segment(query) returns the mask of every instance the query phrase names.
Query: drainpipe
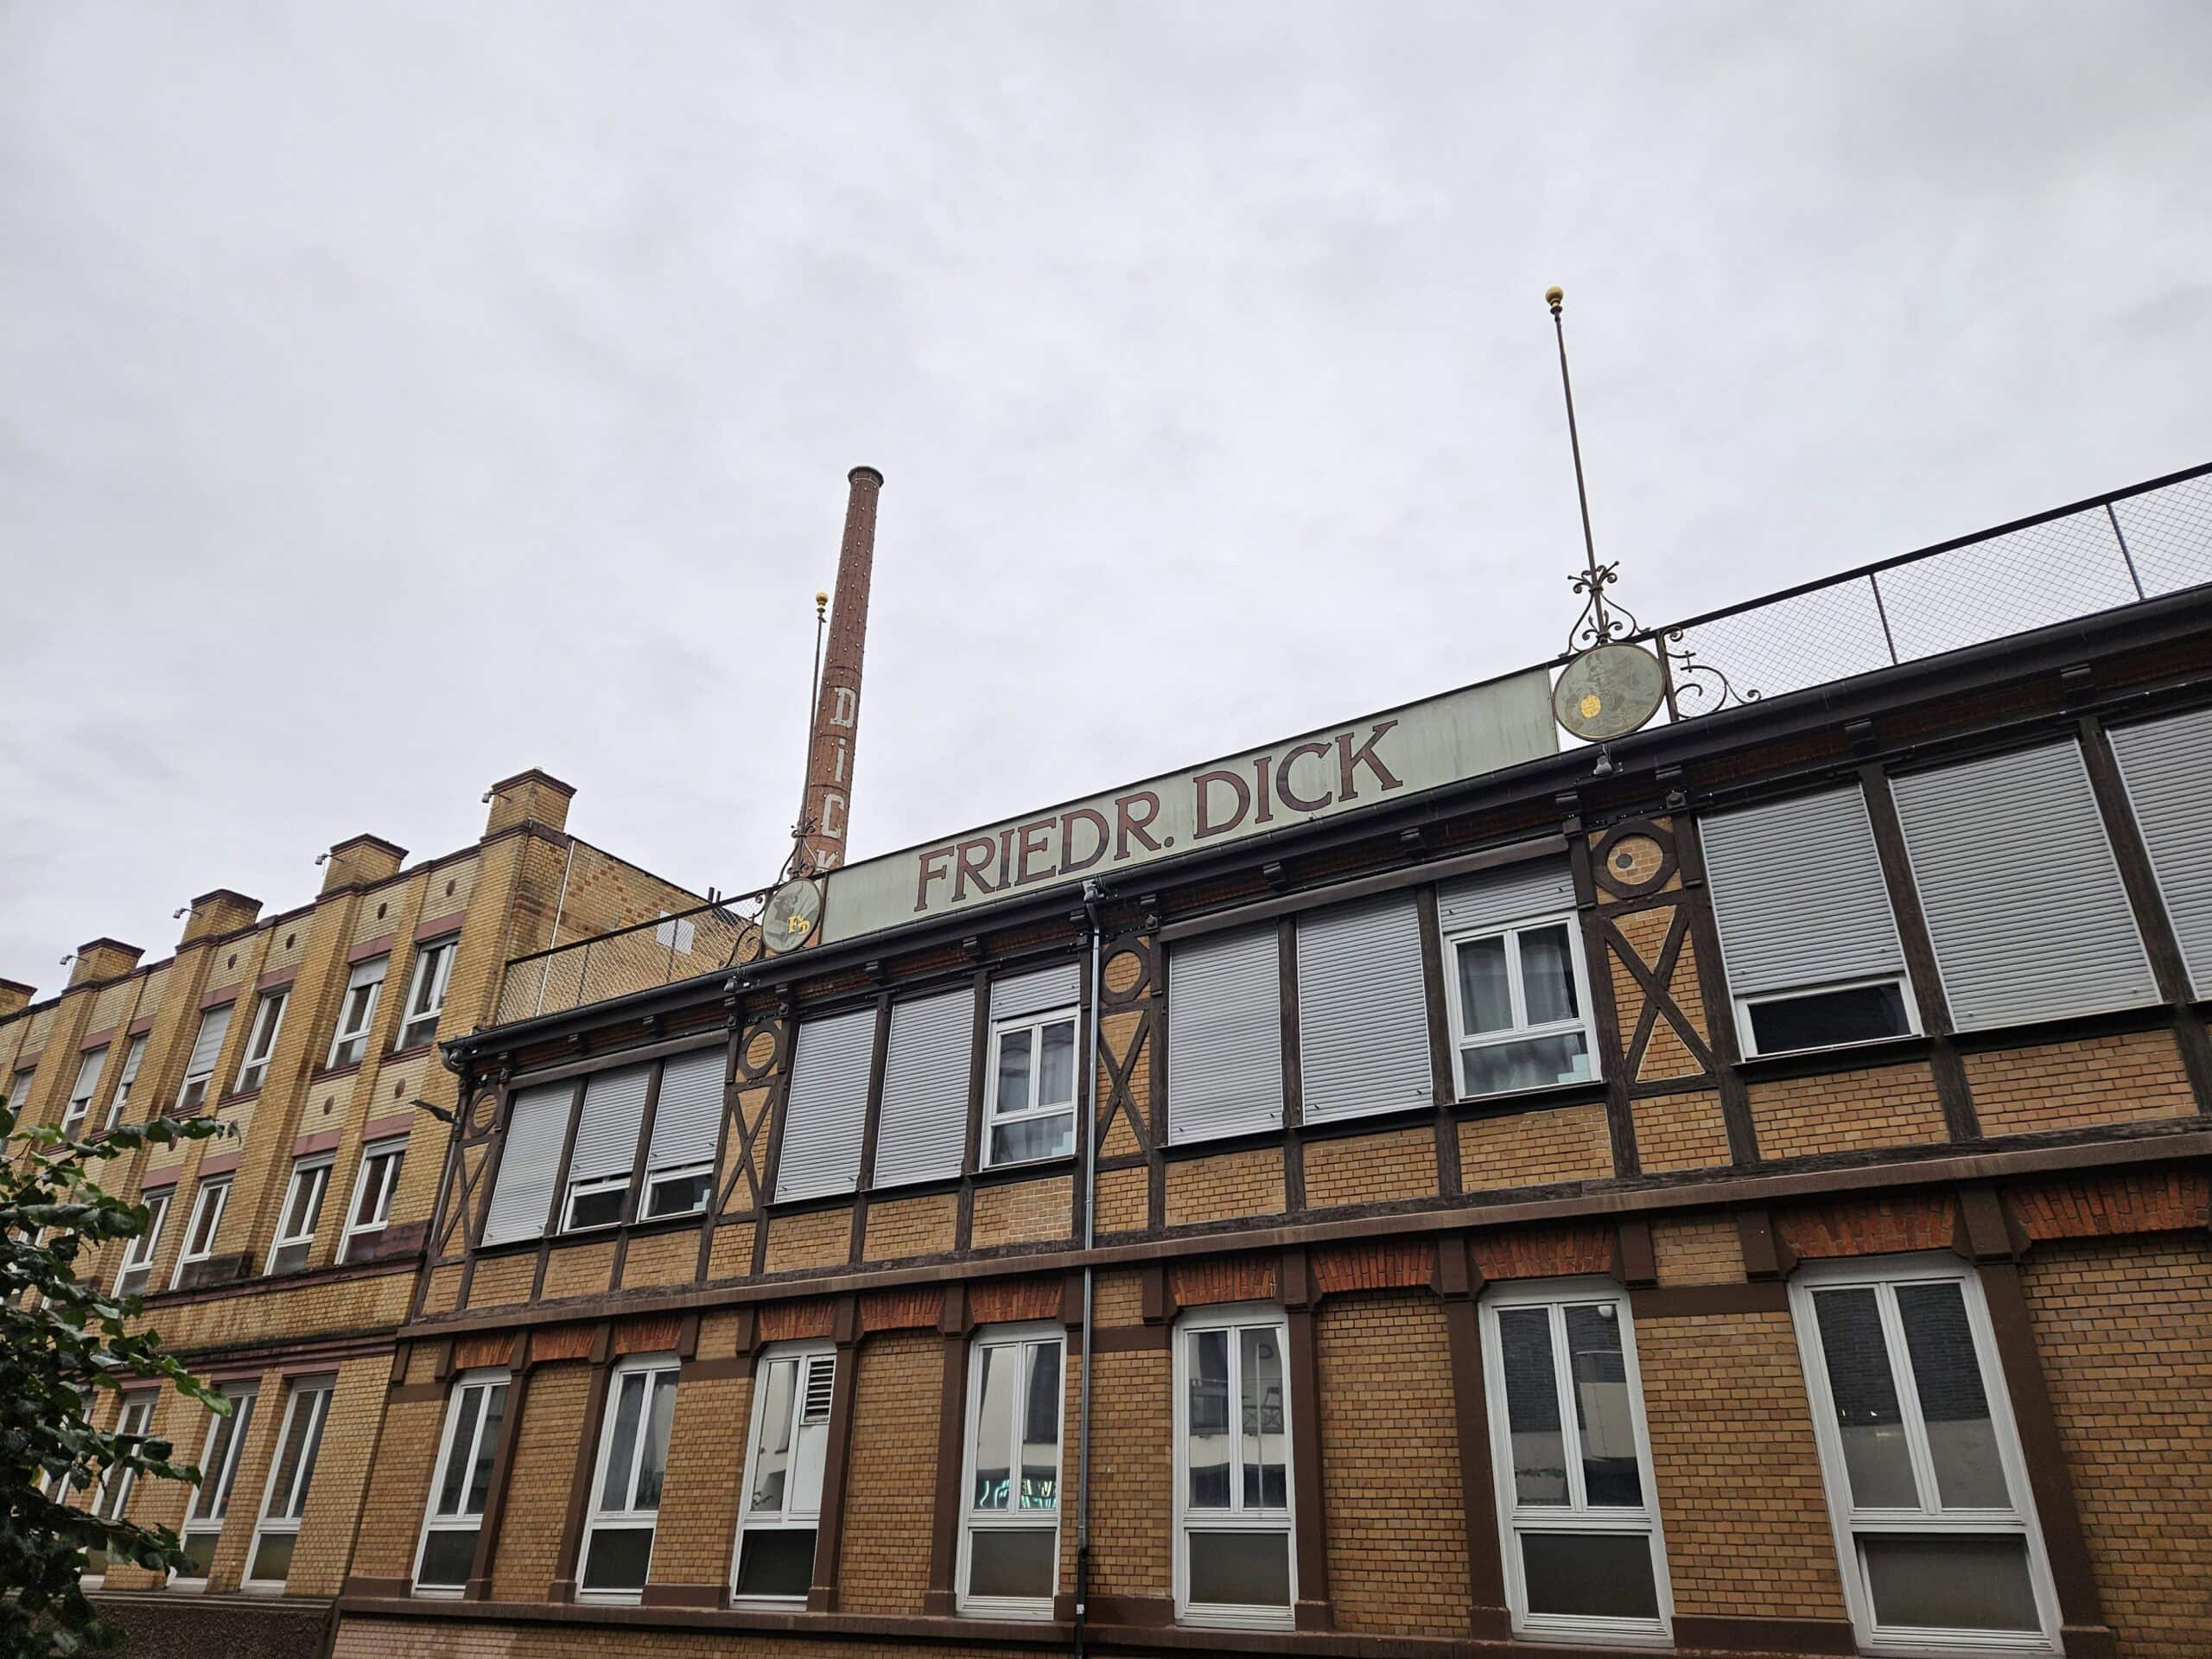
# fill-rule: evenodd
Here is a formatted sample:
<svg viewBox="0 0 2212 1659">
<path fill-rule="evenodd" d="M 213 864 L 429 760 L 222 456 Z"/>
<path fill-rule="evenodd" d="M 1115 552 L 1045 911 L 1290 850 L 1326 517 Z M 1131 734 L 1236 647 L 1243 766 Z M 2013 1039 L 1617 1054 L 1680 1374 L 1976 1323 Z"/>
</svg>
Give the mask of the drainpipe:
<svg viewBox="0 0 2212 1659">
<path fill-rule="evenodd" d="M 1095 1243 L 1097 1141 L 1096 1099 L 1100 1045 L 1102 928 L 1097 906 L 1106 895 L 1103 883 L 1093 877 L 1084 882 L 1082 898 L 1090 933 L 1088 1080 L 1084 1090 L 1084 1165 L 1085 1186 L 1079 1406 L 1075 1607 L 1073 1648 L 1076 1659 L 1083 1659 L 1089 1574 L 1089 1494 L 1092 1379 L 1093 1268 L 1090 1259 Z"/>
</svg>

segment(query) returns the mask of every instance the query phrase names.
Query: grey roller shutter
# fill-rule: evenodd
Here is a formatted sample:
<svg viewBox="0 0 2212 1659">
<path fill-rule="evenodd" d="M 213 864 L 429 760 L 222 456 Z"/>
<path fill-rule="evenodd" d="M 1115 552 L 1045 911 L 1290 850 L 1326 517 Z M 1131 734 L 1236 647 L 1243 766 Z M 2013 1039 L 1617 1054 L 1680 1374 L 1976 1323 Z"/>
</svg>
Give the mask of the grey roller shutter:
<svg viewBox="0 0 2212 1659">
<path fill-rule="evenodd" d="M 563 1083 L 517 1091 L 510 1103 L 510 1117 L 481 1242 L 487 1246 L 543 1235 L 550 1212 L 561 1149 L 574 1092 L 573 1084 Z"/>
<path fill-rule="evenodd" d="M 2195 997 L 2212 996 L 2212 709 L 2202 709 L 2158 721 L 2116 729 L 2109 734 L 2169 918 L 2177 937 Z"/>
<path fill-rule="evenodd" d="M 876 1011 L 870 1007 L 845 1014 L 803 1023 L 798 1029 L 779 1160 L 775 1197 L 780 1201 L 851 1191 L 857 1184 Z"/>
<path fill-rule="evenodd" d="M 1741 996 L 1904 973 L 1903 953 L 1862 792 L 1854 787 L 1713 817 L 1700 826 L 1705 860 L 1730 988 Z"/>
<path fill-rule="evenodd" d="M 1446 936 L 1571 912 L 1576 909 L 1570 865 L 1565 858 L 1543 858 L 1516 863 L 1472 875 L 1440 887 L 1438 897 L 1440 928 Z"/>
<path fill-rule="evenodd" d="M 957 1176 L 963 1169 L 975 1019 L 975 1000 L 971 991 L 963 990 L 893 1005 L 873 1184 L 876 1188 Z"/>
<path fill-rule="evenodd" d="M 2155 1001 L 2155 985 L 2077 747 L 2069 742 L 1990 758 L 1894 780 L 1893 790 L 1911 865 L 1954 1023 L 1961 1029 L 1979 1029 L 2091 1013 Z"/>
<path fill-rule="evenodd" d="M 1277 929 L 1271 924 L 1203 938 L 1173 947 L 1170 961 L 1167 1083 L 1170 1141 L 1187 1142 L 1281 1127 L 1282 1118 L 1280 958 Z"/>
<path fill-rule="evenodd" d="M 633 1167 L 651 1071 L 651 1065 L 639 1065 L 594 1074 L 588 1079 L 568 1174 L 571 1183 L 630 1174 Z"/>
<path fill-rule="evenodd" d="M 1071 1006 L 1077 1002 L 1081 990 L 1078 965 L 1070 963 L 1054 968 L 994 981 L 991 987 L 990 1014 L 994 1021 L 1046 1012 Z"/>
<path fill-rule="evenodd" d="M 1307 912 L 1299 918 L 1297 938 L 1299 1031 L 1302 1110 L 1308 1122 L 1348 1117 L 1432 1104 L 1433 1085 L 1418 907 L 1412 893 Z"/>
<path fill-rule="evenodd" d="M 664 1066 L 648 1151 L 648 1168 L 662 1171 L 708 1162 L 713 1160 L 722 1114 L 726 1052 L 720 1046 L 670 1058 Z"/>
</svg>

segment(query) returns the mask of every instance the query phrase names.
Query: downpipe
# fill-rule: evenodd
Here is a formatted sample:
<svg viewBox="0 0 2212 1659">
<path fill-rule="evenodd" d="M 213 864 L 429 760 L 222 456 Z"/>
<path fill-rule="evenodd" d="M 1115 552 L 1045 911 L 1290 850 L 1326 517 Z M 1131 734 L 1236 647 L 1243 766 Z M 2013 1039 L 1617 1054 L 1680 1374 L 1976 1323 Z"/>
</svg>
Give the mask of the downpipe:
<svg viewBox="0 0 2212 1659">
<path fill-rule="evenodd" d="M 1091 877 L 1083 883 L 1082 899 L 1088 920 L 1090 942 L 1088 1060 L 1084 1135 L 1084 1208 L 1081 1347 L 1079 1399 L 1076 1571 L 1073 1641 L 1075 1659 L 1084 1656 L 1090 1560 L 1089 1499 L 1093 1354 L 1092 1337 L 1094 1269 L 1090 1260 L 1094 1248 L 1098 1130 L 1096 1104 L 1101 1037 L 1102 980 L 1102 927 L 1097 907 L 1106 896 L 1103 882 Z"/>
</svg>

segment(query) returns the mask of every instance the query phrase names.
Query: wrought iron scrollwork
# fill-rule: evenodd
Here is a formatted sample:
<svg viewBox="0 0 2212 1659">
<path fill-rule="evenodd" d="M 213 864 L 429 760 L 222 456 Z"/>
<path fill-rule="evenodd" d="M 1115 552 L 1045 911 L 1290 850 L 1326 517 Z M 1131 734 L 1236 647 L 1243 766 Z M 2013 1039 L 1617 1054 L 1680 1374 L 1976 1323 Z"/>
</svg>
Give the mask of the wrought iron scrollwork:
<svg viewBox="0 0 2212 1659">
<path fill-rule="evenodd" d="M 1762 694 L 1758 690 L 1738 690 L 1723 671 L 1709 664 L 1696 660 L 1696 652 L 1682 645 L 1684 629 L 1678 627 L 1665 633 L 1663 650 L 1669 671 L 1677 715 L 1697 715 L 1716 712 L 1732 704 L 1742 706 L 1758 701 Z M 1681 705 L 1688 698 L 1698 699 L 1696 707 L 1686 708 Z"/>
<path fill-rule="evenodd" d="M 1563 657 L 1572 657 L 1594 646 L 1624 639 L 1643 630 L 1635 615 L 1616 600 L 1607 601 L 1605 591 L 1617 582 L 1618 562 L 1605 564 L 1594 564 L 1571 577 L 1572 591 L 1586 596 L 1584 606 L 1572 627 Z"/>
</svg>

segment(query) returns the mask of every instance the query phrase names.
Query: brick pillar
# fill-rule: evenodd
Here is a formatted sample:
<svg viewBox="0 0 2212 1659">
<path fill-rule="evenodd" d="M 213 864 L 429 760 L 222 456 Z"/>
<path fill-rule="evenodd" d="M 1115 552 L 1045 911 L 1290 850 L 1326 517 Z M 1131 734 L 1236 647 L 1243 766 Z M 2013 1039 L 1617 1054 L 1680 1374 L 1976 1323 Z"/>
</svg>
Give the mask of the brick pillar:
<svg viewBox="0 0 2212 1659">
<path fill-rule="evenodd" d="M 1510 1615 L 1506 1604 L 1503 1561 L 1498 1529 L 1477 1301 L 1484 1281 L 1471 1261 L 1465 1237 L 1448 1236 L 1439 1242 L 1436 1287 L 1443 1301 L 1452 1378 L 1467 1553 L 1466 1570 L 1472 1608 L 1469 1634 L 1477 1639 L 1503 1641 L 1511 1637 Z"/>
</svg>

